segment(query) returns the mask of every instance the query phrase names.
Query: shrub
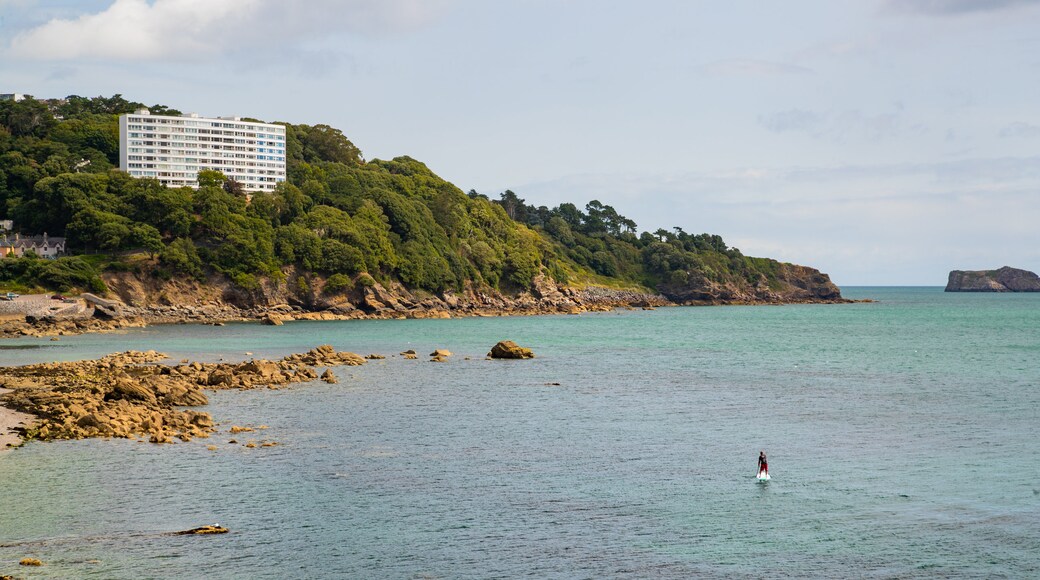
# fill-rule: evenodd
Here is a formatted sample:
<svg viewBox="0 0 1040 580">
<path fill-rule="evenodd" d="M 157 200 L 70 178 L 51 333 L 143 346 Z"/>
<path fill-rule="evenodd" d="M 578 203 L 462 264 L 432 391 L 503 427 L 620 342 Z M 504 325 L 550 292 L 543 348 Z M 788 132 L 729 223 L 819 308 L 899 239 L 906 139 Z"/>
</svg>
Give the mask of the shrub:
<svg viewBox="0 0 1040 580">
<path fill-rule="evenodd" d="M 367 273 L 361 273 L 357 278 L 355 282 L 358 285 L 362 287 L 373 287 L 376 283 L 375 279 Z"/>
<path fill-rule="evenodd" d="M 327 294 L 334 294 L 353 289 L 354 284 L 350 277 L 344 274 L 334 274 L 328 278 L 324 287 L 323 292 Z"/>
</svg>

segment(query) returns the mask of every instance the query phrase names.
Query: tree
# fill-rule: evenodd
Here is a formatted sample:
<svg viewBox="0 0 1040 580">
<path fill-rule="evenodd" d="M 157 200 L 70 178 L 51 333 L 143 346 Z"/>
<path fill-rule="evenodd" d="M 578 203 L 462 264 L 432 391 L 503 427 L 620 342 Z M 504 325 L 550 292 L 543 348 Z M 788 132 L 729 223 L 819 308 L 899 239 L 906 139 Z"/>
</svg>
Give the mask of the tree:
<svg viewBox="0 0 1040 580">
<path fill-rule="evenodd" d="M 500 195 L 500 200 L 495 202 L 504 209 L 509 217 L 515 221 L 526 222 L 527 214 L 527 208 L 525 204 L 525 200 L 520 198 L 512 190 L 507 190 Z"/>
<path fill-rule="evenodd" d="M 45 103 L 32 98 L 27 98 L 20 101 L 8 101 L 0 102 L 0 123 L 8 129 L 12 135 L 18 137 L 23 136 L 44 137 L 57 122 Z"/>
<path fill-rule="evenodd" d="M 325 124 L 320 124 L 312 127 L 304 125 L 298 126 L 297 130 L 303 148 L 302 155 L 307 162 L 325 161 L 342 163 L 351 166 L 361 165 L 364 161 L 360 150 L 348 139 L 343 135 L 342 131 Z"/>
<path fill-rule="evenodd" d="M 197 175 L 197 181 L 200 188 L 205 187 L 222 187 L 227 179 L 222 172 L 214 170 L 200 170 Z"/>
<path fill-rule="evenodd" d="M 132 226 L 130 230 L 130 239 L 133 244 L 149 252 L 151 258 L 154 259 L 157 253 L 161 252 L 164 247 L 161 235 L 157 229 L 151 225 L 138 223 Z"/>
</svg>

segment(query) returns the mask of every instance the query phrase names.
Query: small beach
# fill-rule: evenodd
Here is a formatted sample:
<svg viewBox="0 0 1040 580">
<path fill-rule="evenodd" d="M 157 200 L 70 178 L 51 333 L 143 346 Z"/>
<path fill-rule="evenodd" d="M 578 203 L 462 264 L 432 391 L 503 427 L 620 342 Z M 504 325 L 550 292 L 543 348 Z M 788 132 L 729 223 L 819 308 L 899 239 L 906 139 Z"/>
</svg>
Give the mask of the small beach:
<svg viewBox="0 0 1040 580">
<path fill-rule="evenodd" d="M 12 430 L 30 424 L 34 417 L 31 415 L 13 410 L 6 407 L 0 406 L 0 453 L 14 446 L 20 445 L 21 440 L 20 435 Z M 11 392 L 11 389 L 0 388 L 0 396 Z"/>
</svg>

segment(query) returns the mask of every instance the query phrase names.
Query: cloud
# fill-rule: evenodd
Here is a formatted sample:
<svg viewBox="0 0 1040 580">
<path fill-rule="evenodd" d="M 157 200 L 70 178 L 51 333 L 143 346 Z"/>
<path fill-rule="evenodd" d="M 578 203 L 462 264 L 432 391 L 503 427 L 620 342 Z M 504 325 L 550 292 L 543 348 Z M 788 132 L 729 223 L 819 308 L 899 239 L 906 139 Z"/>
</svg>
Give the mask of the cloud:
<svg viewBox="0 0 1040 580">
<path fill-rule="evenodd" d="M 1040 5 L 1040 1 L 1036 0 L 885 0 L 884 5 L 885 9 L 890 12 L 923 14 L 937 16 L 951 15 L 978 12 L 994 12 L 1022 6 L 1035 6 Z"/>
<path fill-rule="evenodd" d="M 793 64 L 749 59 L 727 59 L 706 64 L 701 69 L 710 74 L 721 76 L 753 76 L 757 77 L 808 74 L 813 72 L 811 69 Z"/>
<path fill-rule="evenodd" d="M 999 131 L 999 136 L 1003 138 L 1015 137 L 1022 138 L 1031 138 L 1040 137 L 1040 126 L 1038 126 L 1023 122 L 1015 122 L 1004 127 Z"/>
<path fill-rule="evenodd" d="M 810 131 L 820 126 L 823 120 L 819 115 L 813 112 L 799 109 L 790 109 L 792 110 L 778 112 L 763 116 L 759 116 L 759 123 L 771 131 L 779 133 L 793 131 Z"/>
<path fill-rule="evenodd" d="M 926 132 L 927 128 L 919 124 L 907 124 L 902 115 L 902 105 L 896 103 L 894 112 L 886 113 L 870 114 L 857 110 L 850 110 L 827 113 L 819 113 L 796 108 L 758 116 L 758 123 L 768 130 L 777 133 L 800 132 L 818 138 L 841 142 L 854 138 L 876 141 L 896 137 L 904 134 Z"/>
<path fill-rule="evenodd" d="M 56 18 L 15 35 L 10 44 L 10 54 L 20 58 L 42 60 L 60 60 L 103 59 L 129 61 L 152 60 L 196 61 L 250 51 L 273 53 L 344 33 L 375 35 L 405 30 L 427 23 L 449 0 L 310 0 L 306 3 L 284 2 L 280 0 L 153 0 L 116 0 L 103 11 L 85 14 L 75 18 Z"/>
</svg>

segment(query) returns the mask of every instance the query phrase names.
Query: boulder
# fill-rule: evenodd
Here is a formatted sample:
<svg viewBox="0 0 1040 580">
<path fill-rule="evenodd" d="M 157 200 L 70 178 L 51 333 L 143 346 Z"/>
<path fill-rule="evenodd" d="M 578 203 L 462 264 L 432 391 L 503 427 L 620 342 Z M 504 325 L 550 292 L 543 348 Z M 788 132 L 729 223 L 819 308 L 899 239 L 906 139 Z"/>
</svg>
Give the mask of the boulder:
<svg viewBox="0 0 1040 580">
<path fill-rule="evenodd" d="M 334 373 L 330 369 L 326 369 L 324 373 L 322 374 L 320 378 L 327 383 L 334 384 L 339 383 Z"/>
<path fill-rule="evenodd" d="M 512 341 L 500 341 L 492 348 L 487 357 L 494 359 L 521 359 L 534 358 L 534 353 L 529 349 L 518 345 Z"/>
<path fill-rule="evenodd" d="M 270 314 L 266 316 L 261 320 L 262 324 L 266 325 L 279 326 L 284 324 L 280 317 Z"/>
<path fill-rule="evenodd" d="M 119 395 L 123 398 L 138 400 L 148 404 L 156 404 L 156 397 L 154 392 L 146 386 L 131 379 L 118 379 L 113 388 L 113 392 Z"/>
<path fill-rule="evenodd" d="M 212 386 L 229 386 L 233 384 L 234 377 L 230 371 L 221 369 L 216 369 L 209 373 L 207 380 L 207 385 Z"/>
<path fill-rule="evenodd" d="M 453 353 L 445 349 L 437 349 L 428 356 L 435 357 L 450 357 Z"/>
</svg>

